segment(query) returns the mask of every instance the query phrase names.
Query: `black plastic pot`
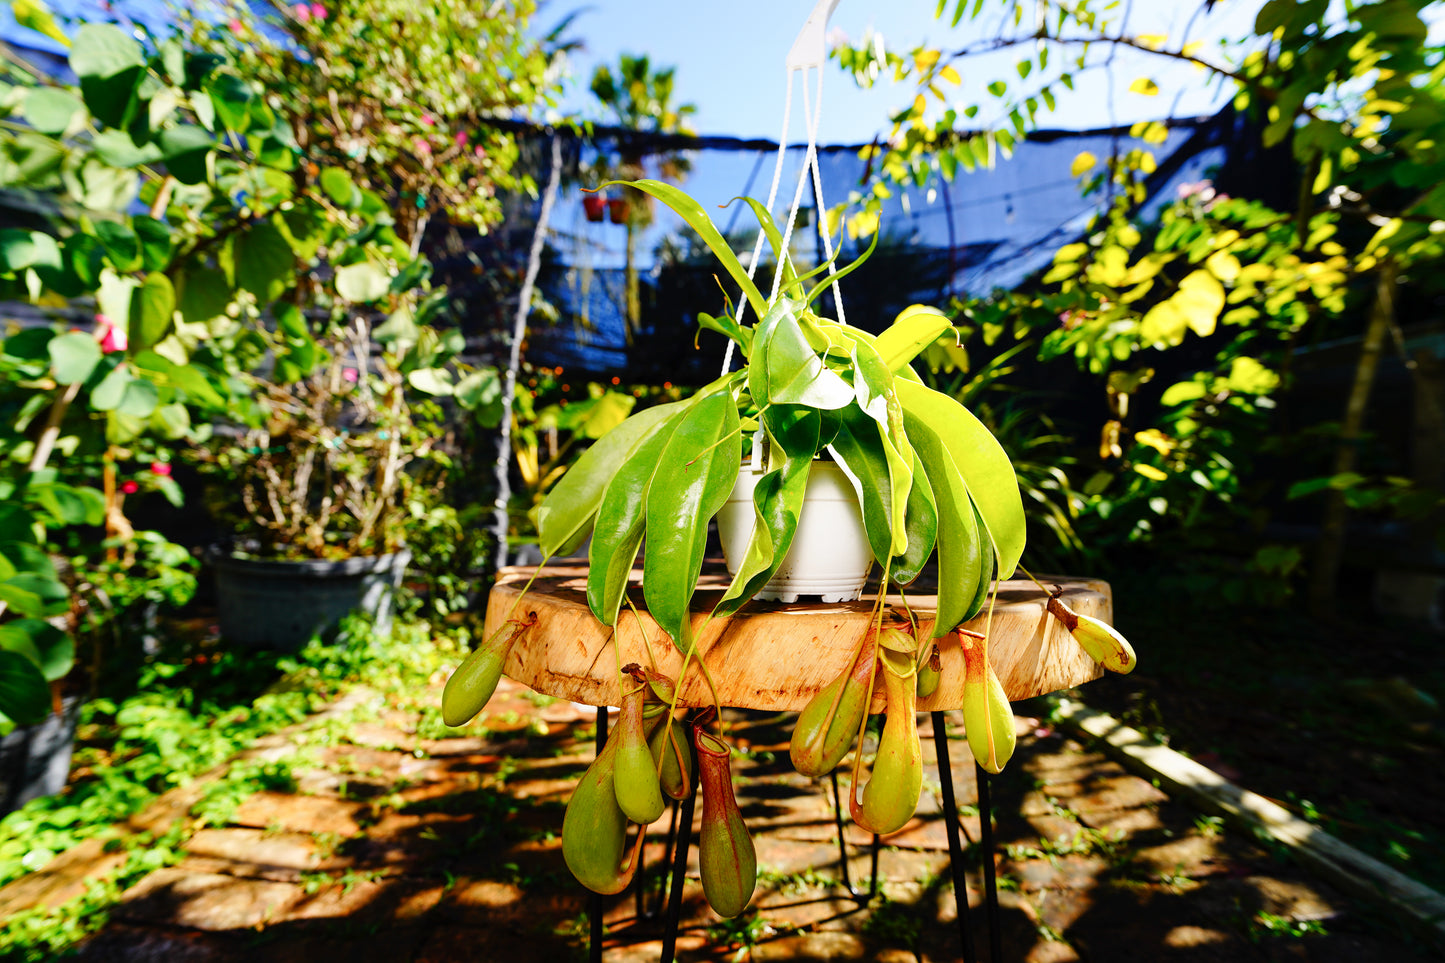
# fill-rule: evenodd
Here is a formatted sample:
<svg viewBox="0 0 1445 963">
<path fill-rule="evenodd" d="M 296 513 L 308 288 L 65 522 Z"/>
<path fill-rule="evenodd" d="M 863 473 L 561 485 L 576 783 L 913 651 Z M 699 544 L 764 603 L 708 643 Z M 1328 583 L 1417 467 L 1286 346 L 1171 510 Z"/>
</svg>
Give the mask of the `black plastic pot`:
<svg viewBox="0 0 1445 963">
<path fill-rule="evenodd" d="M 62 714 L 53 713 L 39 724 L 22 726 L 0 739 L 0 817 L 15 810 L 31 800 L 56 794 L 64 788 L 68 780 L 81 701 L 80 696 L 70 696 L 62 701 Z"/>
<path fill-rule="evenodd" d="M 308 560 L 296 561 L 258 560 L 217 553 L 210 558 L 216 569 L 220 629 L 222 637 L 242 645 L 292 652 L 300 650 L 316 634 L 325 639 L 333 638 L 341 619 L 355 610 L 372 617 L 378 633 L 390 632 L 394 596 L 411 556 L 406 550 L 386 555 L 358 557 L 337 561 Z"/>
</svg>

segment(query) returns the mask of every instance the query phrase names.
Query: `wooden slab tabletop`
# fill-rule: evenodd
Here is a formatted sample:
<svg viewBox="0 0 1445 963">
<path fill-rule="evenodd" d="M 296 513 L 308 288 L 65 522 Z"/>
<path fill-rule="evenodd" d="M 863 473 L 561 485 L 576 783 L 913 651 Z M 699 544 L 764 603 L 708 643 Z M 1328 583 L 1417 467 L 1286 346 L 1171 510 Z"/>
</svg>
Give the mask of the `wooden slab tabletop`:
<svg viewBox="0 0 1445 963">
<path fill-rule="evenodd" d="M 867 628 L 876 588 L 871 585 L 861 600 L 845 603 L 751 601 L 733 616 L 702 627 L 706 616 L 725 591 L 729 577 L 720 562 L 705 567 L 692 605 L 699 648 L 725 706 L 778 711 L 799 711 L 818 690 L 834 680 L 849 662 Z M 617 665 L 636 662 L 676 679 L 684 658 L 646 611 L 639 570 L 635 570 L 627 593 L 640 614 L 636 617 L 624 606 L 615 632 L 595 620 L 586 603 L 586 565 L 544 567 L 526 596 L 520 612 L 536 612 L 537 624 L 520 637 L 505 666 L 505 674 L 541 693 L 591 705 L 618 705 Z M 1000 584 L 990 631 L 989 658 L 1011 701 L 1075 686 L 1099 677 L 1103 671 L 1045 609 L 1048 596 L 1032 582 L 1016 578 Z M 1063 600 L 1077 612 L 1112 622 L 1112 597 L 1108 582 L 1085 578 L 1040 575 L 1044 585 L 1063 587 Z M 919 700 L 919 711 L 959 708 L 962 702 L 963 660 L 956 636 L 940 639 L 941 681 L 933 696 Z M 502 569 L 489 596 L 485 633 L 490 636 L 507 616 L 533 569 L 520 567 Z M 712 705 L 712 697 L 698 669 L 690 667 L 678 702 L 690 706 Z M 920 621 L 920 634 L 930 632 L 936 597 L 910 593 L 907 601 Z M 983 633 L 988 619 L 988 607 L 965 627 Z M 902 607 L 902 597 L 892 593 L 887 604 Z"/>
</svg>

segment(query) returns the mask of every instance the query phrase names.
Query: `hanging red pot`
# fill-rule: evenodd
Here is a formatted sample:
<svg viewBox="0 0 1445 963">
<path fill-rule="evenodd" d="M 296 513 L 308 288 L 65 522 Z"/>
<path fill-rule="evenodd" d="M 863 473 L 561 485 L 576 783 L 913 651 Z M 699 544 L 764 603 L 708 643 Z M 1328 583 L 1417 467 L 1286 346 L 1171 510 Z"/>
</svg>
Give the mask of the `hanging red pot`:
<svg viewBox="0 0 1445 963">
<path fill-rule="evenodd" d="M 586 194 L 582 200 L 585 217 L 590 222 L 601 222 L 604 216 L 604 212 L 608 205 L 608 201 L 606 197 L 600 194 Z"/>
<path fill-rule="evenodd" d="M 629 201 L 625 198 L 613 198 L 608 201 L 609 220 L 615 224 L 621 224 L 627 221 L 630 208 Z"/>
</svg>

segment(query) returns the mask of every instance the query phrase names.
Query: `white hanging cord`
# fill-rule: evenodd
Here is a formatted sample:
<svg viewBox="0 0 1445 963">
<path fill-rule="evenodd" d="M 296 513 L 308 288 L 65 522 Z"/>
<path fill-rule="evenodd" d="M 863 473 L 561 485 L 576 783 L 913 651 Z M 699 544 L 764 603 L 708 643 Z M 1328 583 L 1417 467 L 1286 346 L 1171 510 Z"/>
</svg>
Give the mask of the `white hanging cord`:
<svg viewBox="0 0 1445 963">
<path fill-rule="evenodd" d="M 817 133 L 821 117 L 823 71 L 826 61 L 824 29 L 839 0 L 819 0 L 789 52 L 787 59 L 787 83 L 782 131 L 766 209 L 771 214 L 780 182 L 787 146 L 794 72 L 802 72 L 805 124 L 808 136 L 807 149 L 785 228 L 769 301 L 777 296 L 788 256 L 790 242 L 801 198 L 811 169 L 819 229 L 822 233 L 830 278 L 837 273 L 832 261 L 832 246 L 824 215 L 820 170 L 817 160 Z M 766 229 L 760 229 L 747 272 L 750 281 L 754 276 L 766 234 Z M 807 83 L 809 68 L 817 71 L 816 112 L 809 94 Z M 840 293 L 836 279 L 832 285 L 840 323 L 845 323 Z M 729 371 L 734 345 L 729 338 L 722 368 L 724 376 Z M 740 296 L 734 320 L 740 324 L 746 305 L 746 297 Z"/>
<path fill-rule="evenodd" d="M 824 204 L 818 154 L 815 148 L 812 155 L 812 168 L 816 210 L 818 219 L 817 228 L 822 238 L 829 277 L 834 278 L 837 272 L 833 257 L 832 243 L 826 217 L 826 208 Z M 832 286 L 839 325 L 847 325 L 841 292 L 837 281 L 833 279 Z M 820 69 L 818 89 L 818 112 L 820 117 L 821 111 L 822 76 Z"/>
<path fill-rule="evenodd" d="M 793 71 L 790 67 L 786 72 L 787 81 L 782 129 L 779 139 L 778 153 L 768 195 L 767 208 L 770 213 L 778 192 L 787 146 L 787 138 L 791 116 L 791 104 L 793 84 Z M 760 228 L 746 273 L 750 281 L 754 277 L 765 237 L 765 231 Z M 730 369 L 732 355 L 734 348 L 734 342 L 728 338 L 721 374 L 726 375 Z M 739 325 L 747 303 L 745 294 L 740 293 L 734 319 Z"/>
</svg>

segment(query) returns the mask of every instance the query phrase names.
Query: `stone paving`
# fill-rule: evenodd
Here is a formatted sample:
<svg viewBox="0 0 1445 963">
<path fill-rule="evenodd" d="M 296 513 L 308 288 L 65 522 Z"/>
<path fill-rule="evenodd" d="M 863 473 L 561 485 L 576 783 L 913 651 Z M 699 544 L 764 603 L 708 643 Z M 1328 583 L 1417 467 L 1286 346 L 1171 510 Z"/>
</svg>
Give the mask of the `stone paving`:
<svg viewBox="0 0 1445 963">
<path fill-rule="evenodd" d="M 86 961 L 376 960 L 395 961 L 563 961 L 586 959 L 586 896 L 562 864 L 559 837 L 565 800 L 591 756 L 591 710 L 538 698 L 505 680 L 483 723 L 464 737 L 431 739 L 418 716 L 390 710 L 371 723 L 336 726 L 332 744 L 311 747 L 292 792 L 262 792 L 248 798 L 227 822 L 191 835 L 183 862 L 151 873 L 124 894 L 108 925 L 79 950 Z M 1412 963 L 1427 956 L 1391 924 L 1256 845 L 1178 803 L 1071 739 L 1021 718 L 1019 751 L 994 788 L 1003 960 L 1030 963 L 1081 961 Z M 735 921 L 719 920 L 702 899 L 694 855 L 685 892 L 679 960 L 793 960 L 950 961 L 961 958 L 937 779 L 931 769 L 917 817 L 883 844 L 878 898 L 863 906 L 843 893 L 829 788 L 793 774 L 786 755 L 789 717 L 740 714 L 732 719 L 739 801 L 755 837 L 761 874 L 752 911 Z M 661 929 L 656 921 L 639 920 L 633 893 L 607 900 L 607 962 L 657 960 Z M 966 742 L 950 731 L 950 748 L 966 843 L 980 839 L 974 771 Z M 981 851 L 969 849 L 967 877 L 979 961 L 990 960 L 980 899 Z M 866 887 L 869 837 L 849 825 L 851 878 Z M 668 818 L 665 814 L 648 849 L 644 889 L 654 892 Z M 927 717 L 922 716 L 925 761 L 935 762 Z"/>
</svg>

